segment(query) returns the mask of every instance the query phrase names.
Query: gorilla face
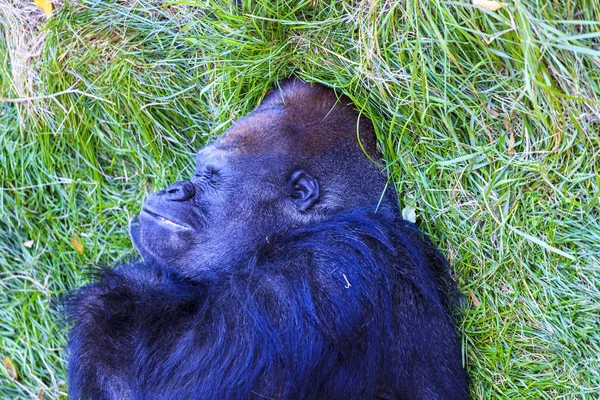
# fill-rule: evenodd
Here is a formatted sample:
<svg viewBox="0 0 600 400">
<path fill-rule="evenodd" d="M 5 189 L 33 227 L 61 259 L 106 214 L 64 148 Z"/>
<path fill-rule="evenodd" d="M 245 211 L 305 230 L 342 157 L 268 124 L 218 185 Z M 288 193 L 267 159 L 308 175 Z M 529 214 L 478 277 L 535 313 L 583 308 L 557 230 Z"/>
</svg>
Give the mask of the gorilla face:
<svg viewBox="0 0 600 400">
<path fill-rule="evenodd" d="M 201 150 L 197 155 L 195 175 L 188 181 L 178 182 L 166 189 L 153 194 L 143 206 L 140 216 L 141 244 L 159 263 L 173 267 L 187 275 L 207 269 L 214 271 L 240 261 L 254 248 L 261 243 L 269 240 L 268 235 L 281 230 L 285 226 L 295 226 L 302 219 L 300 213 L 318 199 L 318 185 L 315 180 L 302 172 L 290 173 L 284 168 L 272 168 L 282 164 L 274 157 L 239 156 L 234 149 L 222 146 L 220 141 Z M 278 177 L 271 174 L 274 169 L 279 171 Z"/>
<path fill-rule="evenodd" d="M 341 103 L 332 91 L 313 87 L 299 81 L 292 81 L 268 97 L 258 109 L 232 126 L 218 141 L 200 150 L 197 155 L 195 175 L 188 181 L 177 182 L 166 189 L 152 194 L 142 208 L 138 225 L 132 225 L 131 236 L 143 257 L 175 270 L 188 278 L 205 277 L 233 267 L 252 255 L 253 251 L 269 241 L 269 237 L 314 220 L 326 218 L 343 209 L 368 204 L 377 204 L 378 198 L 363 198 L 355 193 L 378 193 L 385 184 L 384 176 L 365 155 L 356 138 L 358 114 L 351 107 Z M 368 139 L 372 137 L 371 127 L 367 126 Z M 311 113 L 304 113 L 304 108 L 309 108 Z M 361 143 L 368 148 L 370 143 Z"/>
</svg>

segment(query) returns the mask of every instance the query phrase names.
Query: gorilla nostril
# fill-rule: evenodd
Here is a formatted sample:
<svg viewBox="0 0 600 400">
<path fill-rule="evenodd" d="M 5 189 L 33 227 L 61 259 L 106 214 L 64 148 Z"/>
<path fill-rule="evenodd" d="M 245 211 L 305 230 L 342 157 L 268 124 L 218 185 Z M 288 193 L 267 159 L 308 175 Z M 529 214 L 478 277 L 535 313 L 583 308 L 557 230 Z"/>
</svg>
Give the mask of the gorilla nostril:
<svg viewBox="0 0 600 400">
<path fill-rule="evenodd" d="M 177 182 L 166 189 L 165 193 L 168 200 L 173 201 L 186 201 L 194 197 L 195 193 L 195 187 L 191 182 L 187 181 L 180 181 L 182 182 Z"/>
</svg>

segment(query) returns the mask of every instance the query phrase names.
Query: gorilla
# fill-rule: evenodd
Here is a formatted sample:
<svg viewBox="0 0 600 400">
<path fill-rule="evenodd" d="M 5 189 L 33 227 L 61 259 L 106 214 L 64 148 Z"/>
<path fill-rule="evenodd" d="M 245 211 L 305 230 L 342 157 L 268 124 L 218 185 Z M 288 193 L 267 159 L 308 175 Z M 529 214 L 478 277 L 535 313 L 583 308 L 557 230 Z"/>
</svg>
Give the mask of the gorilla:
<svg viewBox="0 0 600 400">
<path fill-rule="evenodd" d="M 350 100 L 327 88 L 291 79 L 278 84 L 252 113 L 234 123 L 220 139 L 197 152 L 195 174 L 187 181 L 178 182 L 150 196 L 130 229 L 132 240 L 143 259 L 97 272 L 93 283 L 70 294 L 66 311 L 73 326 L 69 334 L 68 392 L 73 399 L 469 399 L 468 376 L 462 364 L 461 348 L 452 317 L 459 294 L 444 258 L 414 224 L 400 218 L 396 195 L 377 162 L 381 161 L 371 121 L 359 115 Z"/>
</svg>

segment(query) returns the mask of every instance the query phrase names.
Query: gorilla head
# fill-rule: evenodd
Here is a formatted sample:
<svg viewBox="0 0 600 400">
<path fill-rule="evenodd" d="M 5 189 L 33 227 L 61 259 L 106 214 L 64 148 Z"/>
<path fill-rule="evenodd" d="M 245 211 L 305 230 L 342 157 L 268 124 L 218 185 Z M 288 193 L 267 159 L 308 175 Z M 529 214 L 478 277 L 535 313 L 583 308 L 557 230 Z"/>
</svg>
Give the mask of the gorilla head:
<svg viewBox="0 0 600 400">
<path fill-rule="evenodd" d="M 271 92 L 254 112 L 237 122 L 216 142 L 200 150 L 197 155 L 195 175 L 188 181 L 182 181 L 152 195 L 141 209 L 139 229 L 135 224 L 131 231 L 134 242 L 142 254 L 174 269 L 187 277 L 206 276 L 236 265 L 271 236 L 313 221 L 323 220 L 343 210 L 377 204 L 389 211 L 396 209 L 393 190 L 385 196 L 386 177 L 375 164 L 378 159 L 372 125 L 366 118 L 360 118 L 349 99 L 337 96 L 331 89 L 311 86 L 298 80 L 288 80 Z"/>
</svg>

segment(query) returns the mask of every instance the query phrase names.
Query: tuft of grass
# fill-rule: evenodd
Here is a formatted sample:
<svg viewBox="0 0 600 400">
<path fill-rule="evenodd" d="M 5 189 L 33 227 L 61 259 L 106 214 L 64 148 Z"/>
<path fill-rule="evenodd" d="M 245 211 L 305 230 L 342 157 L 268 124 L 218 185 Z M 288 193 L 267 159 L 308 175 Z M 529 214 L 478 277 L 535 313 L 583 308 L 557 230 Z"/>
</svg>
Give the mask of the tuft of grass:
<svg viewBox="0 0 600 400">
<path fill-rule="evenodd" d="M 469 2 L 264 0 L 220 1 L 84 1 L 61 4 L 47 22 L 30 2 L 0 0 L 0 321 L 0 357 L 11 361 L 0 364 L 0 398 L 65 398 L 65 329 L 54 305 L 59 295 L 86 282 L 85 269 L 96 264 L 111 264 L 134 255 L 125 230 L 129 219 L 136 214 L 145 195 L 192 173 L 192 153 L 252 109 L 275 83 L 291 74 L 336 88 L 353 99 L 375 126 L 390 178 L 398 190 L 401 207 L 414 207 L 418 225 L 438 243 L 450 260 L 468 304 L 459 325 L 474 398 L 595 399 L 600 391 L 600 24 L 600 0 L 515 2 L 496 13 L 475 8 Z M 15 49 L 34 50 L 26 61 Z"/>
</svg>

